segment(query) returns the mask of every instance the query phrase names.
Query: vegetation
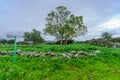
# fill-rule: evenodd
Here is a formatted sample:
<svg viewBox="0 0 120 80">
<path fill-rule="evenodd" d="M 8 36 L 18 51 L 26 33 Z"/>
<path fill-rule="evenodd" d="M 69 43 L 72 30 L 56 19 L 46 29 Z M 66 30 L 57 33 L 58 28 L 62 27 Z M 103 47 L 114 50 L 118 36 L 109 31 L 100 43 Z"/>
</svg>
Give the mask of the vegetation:
<svg viewBox="0 0 120 80">
<path fill-rule="evenodd" d="M 74 37 L 85 34 L 87 32 L 87 28 L 86 27 L 83 23 L 83 17 L 81 16 L 76 16 L 72 14 L 71 13 L 68 9 L 67 11 L 67 8 L 63 6 L 58 6 L 57 8 L 56 6 L 56 11 L 51 11 L 51 13 L 49 13 L 46 19 L 47 23 L 46 24 L 46 28 L 44 30 L 46 34 L 49 34 L 56 37 L 56 40 L 60 40 L 61 42 L 61 44 L 63 44 L 63 40 L 66 40 L 66 45 L 68 40 L 72 40 L 73 38 Z"/>
<path fill-rule="evenodd" d="M 112 38 L 112 34 L 108 33 L 109 32 L 104 32 L 104 34 L 103 32 L 101 36 L 102 38 L 93 39 L 84 41 L 81 41 L 81 43 L 84 43 L 93 45 L 97 45 L 101 46 L 108 47 L 120 48 L 120 37 L 114 38 Z"/>
<path fill-rule="evenodd" d="M 41 36 L 41 35 L 40 31 L 36 30 L 37 29 L 32 29 L 32 32 L 25 32 L 24 35 L 24 41 L 32 41 L 34 45 L 35 44 L 40 43 L 44 41 L 44 40 Z"/>
<path fill-rule="evenodd" d="M 81 16 L 76 16 L 72 14 L 71 13 L 66 7 L 62 6 L 58 6 L 55 11 L 51 11 L 48 15 L 46 19 L 47 23 L 46 22 L 46 27 L 44 30 L 46 34 L 49 34 L 56 37 L 57 42 L 55 43 L 62 44 L 68 44 L 70 45 L 59 45 L 55 44 L 53 45 L 43 44 L 39 44 L 37 43 L 41 43 L 45 40 L 41 37 L 41 32 L 35 29 L 34 29 L 30 32 L 25 32 L 24 35 L 24 41 L 28 41 L 28 42 L 32 41 L 34 45 L 30 44 L 30 45 L 17 45 L 17 62 L 13 62 L 13 50 L 14 46 L 12 45 L 0 45 L 0 80 L 119 80 L 120 78 L 120 48 L 108 48 L 108 47 L 112 47 L 111 42 L 112 44 L 117 42 L 117 45 L 120 47 L 120 38 L 112 38 L 111 34 L 105 31 L 102 35 L 103 38 L 89 40 L 81 43 L 88 43 L 86 44 L 76 44 L 78 43 L 73 44 L 69 44 L 70 43 L 74 43 L 73 38 L 79 36 L 79 35 L 83 35 L 87 32 L 87 28 L 83 23 L 83 17 Z M 65 56 L 54 56 L 50 57 L 50 56 L 36 56 L 36 54 L 38 55 L 38 53 L 40 53 L 44 54 L 49 53 L 53 55 L 52 53 L 57 54 L 62 54 L 62 52 Z M 15 40 L 8 40 L 10 41 L 4 40 L 0 40 L 0 44 L 11 43 L 15 42 L 13 41 Z M 24 55 L 18 54 L 18 49 L 21 54 L 23 50 L 24 54 Z M 93 56 L 87 54 L 95 54 L 95 50 L 97 55 Z M 88 44 L 93 44 L 97 45 L 101 45 L 99 46 L 94 46 Z M 75 56 L 70 57 L 72 53 Z M 77 58 L 75 53 L 72 52 L 77 52 Z M 28 53 L 32 54 L 28 56 L 27 52 Z M 32 52 L 35 53 L 33 57 Z M 12 54 L 12 55 L 8 55 L 9 53 Z M 81 55 L 78 56 L 79 52 Z M 100 46 L 106 46 L 104 47 L 100 47 Z M 22 43 L 24 44 L 24 42 L 20 42 Z M 68 57 L 66 57 L 67 54 Z"/>
<path fill-rule="evenodd" d="M 96 46 L 92 46 L 85 44 L 76 44 L 62 45 L 53 45 L 42 44 L 38 45 L 17 45 L 17 49 L 19 49 L 26 52 L 35 52 L 33 51 L 42 52 L 52 52 L 61 53 L 66 52 L 70 52 L 74 50 L 75 51 L 82 51 L 80 50 L 84 51 L 88 51 L 87 52 L 93 51 L 98 49 L 100 48 Z M 0 51 L 8 51 L 6 52 L 10 51 L 13 51 L 13 47 L 15 46 L 11 45 L 1 45 L 0 47 Z"/>
<path fill-rule="evenodd" d="M 6 44 L 7 42 L 7 40 L 5 39 L 0 39 L 0 44 Z"/>
<path fill-rule="evenodd" d="M 14 42 L 14 40 L 12 39 L 8 40 L 4 39 L 0 39 L 0 44 L 13 44 Z"/>
<path fill-rule="evenodd" d="M 119 80 L 120 78 L 120 62 L 119 64 L 120 58 L 120 53 L 119 55 L 120 49 L 110 48 L 101 47 L 88 45 L 86 44 L 71 44 L 69 45 L 31 45 L 17 46 L 17 48 L 21 48 L 22 50 L 26 49 L 25 51 L 33 50 L 33 49 L 37 51 L 41 50 L 45 51 L 54 52 L 60 51 L 58 52 L 68 51 L 66 52 L 71 51 L 76 50 L 74 51 L 80 50 L 84 50 L 88 52 L 92 52 L 94 50 L 100 50 L 100 54 L 94 57 L 84 56 L 78 57 L 80 58 L 75 58 L 69 59 L 65 58 L 65 59 L 57 57 L 33 57 L 21 56 L 17 56 L 17 61 L 15 62 L 12 61 L 13 57 L 11 56 L 0 56 L 0 79 L 3 80 L 43 80 L 102 80 Z M 12 50 L 13 46 L 12 45 L 6 46 L 4 45 L 0 47 L 0 51 L 4 50 L 7 51 L 10 47 Z"/>
<path fill-rule="evenodd" d="M 111 37 L 112 39 L 112 34 L 111 34 L 108 32 L 104 32 L 103 34 L 102 32 L 102 37 L 109 40 Z"/>
</svg>

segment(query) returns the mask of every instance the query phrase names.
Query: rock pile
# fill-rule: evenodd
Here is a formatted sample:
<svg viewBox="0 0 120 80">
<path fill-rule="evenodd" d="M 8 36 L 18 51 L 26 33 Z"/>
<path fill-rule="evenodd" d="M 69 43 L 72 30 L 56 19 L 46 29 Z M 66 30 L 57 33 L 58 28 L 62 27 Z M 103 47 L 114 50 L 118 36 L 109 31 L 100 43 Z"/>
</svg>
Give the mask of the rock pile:
<svg viewBox="0 0 120 80">
<path fill-rule="evenodd" d="M 69 58 L 76 58 L 82 56 L 95 56 L 101 52 L 99 50 L 93 51 L 95 52 L 90 53 L 83 51 L 72 51 L 68 53 L 65 52 L 60 54 L 56 53 L 49 52 L 43 53 L 45 52 L 38 52 L 40 53 L 36 52 L 23 52 L 22 50 L 18 49 L 17 51 L 17 55 L 23 56 L 27 56 L 34 57 L 32 56 L 37 57 L 41 57 L 39 56 L 43 57 L 47 56 L 52 57 L 56 57 Z M 0 55 L 13 55 L 13 52 L 6 52 L 0 51 Z"/>
</svg>

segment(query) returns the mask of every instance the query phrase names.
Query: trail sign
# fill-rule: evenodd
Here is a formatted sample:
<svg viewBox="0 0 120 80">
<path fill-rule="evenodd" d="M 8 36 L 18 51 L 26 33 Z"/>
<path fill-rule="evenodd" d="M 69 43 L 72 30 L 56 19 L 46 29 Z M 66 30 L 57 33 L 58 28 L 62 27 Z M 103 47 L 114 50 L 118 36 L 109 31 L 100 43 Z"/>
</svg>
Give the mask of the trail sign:
<svg viewBox="0 0 120 80">
<path fill-rule="evenodd" d="M 16 44 L 17 46 L 16 41 L 16 37 L 20 37 L 19 38 L 24 36 L 20 36 L 10 35 L 8 33 L 7 38 L 14 38 L 14 52 L 13 56 L 14 54 L 13 59 L 14 63 L 16 60 L 16 49 L 17 51 Z"/>
</svg>

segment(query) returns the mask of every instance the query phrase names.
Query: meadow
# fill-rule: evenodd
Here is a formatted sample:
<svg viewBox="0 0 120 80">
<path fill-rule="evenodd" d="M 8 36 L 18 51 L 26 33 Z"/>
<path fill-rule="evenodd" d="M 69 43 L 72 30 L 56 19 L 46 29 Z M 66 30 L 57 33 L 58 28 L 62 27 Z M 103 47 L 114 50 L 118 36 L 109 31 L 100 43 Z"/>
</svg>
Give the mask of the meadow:
<svg viewBox="0 0 120 80">
<path fill-rule="evenodd" d="M 92 52 L 96 50 L 100 50 L 100 54 L 97 54 L 99 55 L 93 57 L 87 56 L 83 56 L 76 58 L 70 58 L 72 59 L 57 57 L 37 57 L 19 56 L 17 54 L 17 61 L 15 62 L 13 62 L 13 56 L 4 55 L 3 57 L 1 54 L 0 59 L 0 80 L 120 80 L 120 48 L 111 48 L 95 46 L 84 44 L 78 44 L 60 45 L 53 45 L 42 44 L 38 45 L 17 45 L 17 49 L 20 49 L 25 52 L 35 52 L 33 51 L 42 52 L 53 52 L 57 54 L 59 53 L 60 54 L 64 52 L 77 51 L 81 51 Z M 5 52 L 13 51 L 13 45 L 0 45 L 0 51 L 7 51 Z"/>
</svg>

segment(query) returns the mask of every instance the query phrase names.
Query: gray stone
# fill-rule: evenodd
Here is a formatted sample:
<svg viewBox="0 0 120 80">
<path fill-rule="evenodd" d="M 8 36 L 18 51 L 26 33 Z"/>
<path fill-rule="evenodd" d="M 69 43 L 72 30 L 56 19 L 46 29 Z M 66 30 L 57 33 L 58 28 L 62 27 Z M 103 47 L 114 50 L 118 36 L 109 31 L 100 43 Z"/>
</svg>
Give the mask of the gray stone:
<svg viewBox="0 0 120 80">
<path fill-rule="evenodd" d="M 17 51 L 17 55 L 18 53 L 20 55 L 22 52 L 21 48 L 20 50 L 19 48 Z"/>
<path fill-rule="evenodd" d="M 1 55 L 6 55 L 8 53 L 1 51 Z"/>
<path fill-rule="evenodd" d="M 74 55 L 77 54 L 77 53 L 78 52 L 74 51 L 69 52 Z"/>
<path fill-rule="evenodd" d="M 97 50 L 92 53 L 95 55 L 101 53 L 99 52 L 101 51 Z"/>
<path fill-rule="evenodd" d="M 83 55 L 84 56 L 88 55 L 88 53 L 84 51 L 81 51 L 79 54 L 79 55 Z"/>
<path fill-rule="evenodd" d="M 97 55 L 96 54 L 90 53 L 87 55 L 92 57 Z"/>
<path fill-rule="evenodd" d="M 34 54 L 35 57 L 39 57 L 41 55 L 39 54 Z"/>
<path fill-rule="evenodd" d="M 74 58 L 74 55 L 70 53 L 68 54 L 67 55 L 72 58 L 73 56 Z"/>
<path fill-rule="evenodd" d="M 79 54 L 75 54 L 74 57 L 79 57 Z"/>
</svg>

